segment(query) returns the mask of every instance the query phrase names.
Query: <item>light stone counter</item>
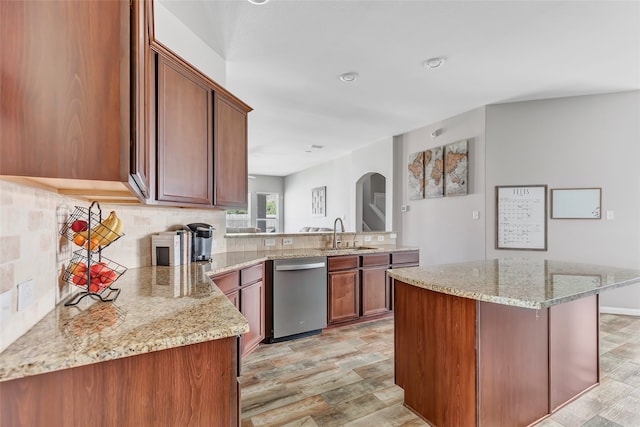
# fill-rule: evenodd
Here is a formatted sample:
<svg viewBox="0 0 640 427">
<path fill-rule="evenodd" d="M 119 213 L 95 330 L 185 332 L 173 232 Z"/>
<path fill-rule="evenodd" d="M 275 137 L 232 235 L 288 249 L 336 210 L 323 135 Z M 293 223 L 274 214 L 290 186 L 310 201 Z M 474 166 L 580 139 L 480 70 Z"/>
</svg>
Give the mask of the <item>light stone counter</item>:
<svg viewBox="0 0 640 427">
<path fill-rule="evenodd" d="M 437 292 L 487 302 L 534 309 L 541 309 L 596 294 L 609 289 L 640 283 L 640 270 L 546 260 L 536 260 L 524 258 L 509 258 L 425 267 L 400 268 L 387 271 L 389 276 L 405 283 Z"/>
<path fill-rule="evenodd" d="M 346 249 L 337 250 L 301 249 L 248 252 L 231 252 L 214 255 L 211 262 L 200 262 L 178 267 L 145 267 L 127 270 L 113 286 L 122 290 L 114 303 L 104 303 L 85 297 L 77 307 L 66 307 L 61 303 L 33 327 L 0 354 L 0 381 L 8 380 L 181 346 L 240 335 L 249 331 L 248 322 L 208 277 L 231 270 L 247 267 L 266 260 L 312 256 L 324 256 L 411 250 L 416 248 L 397 248 L 393 246 L 381 246 L 375 249 L 360 250 Z"/>
</svg>

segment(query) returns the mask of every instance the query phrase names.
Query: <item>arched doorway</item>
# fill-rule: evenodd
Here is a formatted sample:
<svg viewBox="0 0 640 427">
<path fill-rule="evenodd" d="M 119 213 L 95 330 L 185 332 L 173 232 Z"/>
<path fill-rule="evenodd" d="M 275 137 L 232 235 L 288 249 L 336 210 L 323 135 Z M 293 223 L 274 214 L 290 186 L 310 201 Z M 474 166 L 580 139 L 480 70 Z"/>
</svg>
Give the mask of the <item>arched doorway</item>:
<svg viewBox="0 0 640 427">
<path fill-rule="evenodd" d="M 356 231 L 385 231 L 386 225 L 386 179 L 382 174 L 371 172 L 362 176 L 356 183 Z"/>
</svg>

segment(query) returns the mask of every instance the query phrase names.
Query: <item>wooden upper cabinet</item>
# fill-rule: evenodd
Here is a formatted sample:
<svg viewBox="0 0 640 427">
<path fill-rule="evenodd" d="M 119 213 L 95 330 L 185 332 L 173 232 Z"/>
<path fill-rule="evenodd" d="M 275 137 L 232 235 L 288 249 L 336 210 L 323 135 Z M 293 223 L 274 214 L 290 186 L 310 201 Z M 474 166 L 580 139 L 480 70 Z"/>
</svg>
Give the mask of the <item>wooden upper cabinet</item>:
<svg viewBox="0 0 640 427">
<path fill-rule="evenodd" d="M 213 186 L 212 182 L 213 138 L 212 92 L 206 81 L 175 62 L 158 54 L 157 63 L 157 201 L 179 202 L 208 205 L 213 205 Z"/>
<path fill-rule="evenodd" d="M 128 173 L 128 159 L 121 157 L 123 144 L 128 158 L 130 105 L 129 92 L 130 77 L 129 58 L 129 2 L 97 1 L 86 2 L 68 1 L 42 2 L 20 1 L 0 1 L 0 38 L 2 42 L 2 57 L 0 73 L 2 120 L 0 143 L 0 174 L 39 177 L 119 181 L 122 177 L 123 165 Z"/>
<path fill-rule="evenodd" d="M 137 146 L 137 135 L 131 131 L 137 119 L 132 107 L 136 101 L 132 95 L 133 76 L 138 70 L 132 39 L 141 28 L 133 11 L 144 10 L 145 3 L 99 0 L 82 2 L 67 0 L 52 1 L 0 1 L 0 39 L 3 45 L 0 66 L 0 103 L 2 107 L 0 133 L 0 175 L 21 177 L 58 189 L 60 193 L 99 199 L 99 195 L 108 195 L 111 201 L 138 199 L 142 193 L 131 176 L 130 155 Z"/>
<path fill-rule="evenodd" d="M 214 96 L 214 171 L 213 169 L 215 186 L 214 203 L 217 207 L 246 207 L 248 194 L 247 147 L 247 112 L 233 100 L 223 94 L 216 92 Z"/>
</svg>

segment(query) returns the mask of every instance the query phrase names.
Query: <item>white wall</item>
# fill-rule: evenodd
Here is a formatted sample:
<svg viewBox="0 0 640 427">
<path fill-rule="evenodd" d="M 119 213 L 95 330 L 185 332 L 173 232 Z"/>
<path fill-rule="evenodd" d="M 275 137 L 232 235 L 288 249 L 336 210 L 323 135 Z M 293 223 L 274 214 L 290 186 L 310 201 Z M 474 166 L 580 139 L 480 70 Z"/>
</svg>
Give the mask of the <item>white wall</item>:
<svg viewBox="0 0 640 427">
<path fill-rule="evenodd" d="M 396 183 L 394 190 L 396 201 L 393 207 L 395 218 L 394 229 L 398 232 L 399 245 L 420 247 L 420 265 L 428 265 L 485 259 L 485 225 L 482 219 L 485 214 L 485 157 L 485 108 L 480 108 L 404 134 L 396 138 L 394 156 Z M 415 200 L 408 200 L 407 194 L 408 170 L 407 165 L 409 154 L 457 141 L 469 139 L 469 168 L 468 195 L 462 196 Z M 431 133 L 438 128 L 443 128 L 442 134 L 435 139 L 431 139 Z M 475 209 L 480 212 L 480 220 L 472 220 L 472 214 Z M 408 212 L 400 212 L 400 205 L 408 205 Z"/>
<path fill-rule="evenodd" d="M 226 87 L 226 61 L 207 45 L 167 9 L 163 6 L 161 2 L 156 1 L 154 4 L 154 24 L 155 38 L 213 80 L 220 85 Z"/>
<path fill-rule="evenodd" d="M 486 250 L 488 258 L 503 256 L 523 256 L 600 264 L 640 269 L 640 131 L 640 91 L 493 105 L 486 107 L 486 205 L 488 209 L 485 222 L 487 231 Z M 523 184 L 547 184 L 548 188 L 579 187 L 602 187 L 602 212 L 614 210 L 614 220 L 568 220 L 548 219 L 548 252 L 495 250 L 495 185 L 517 185 Z M 601 306 L 622 308 L 625 313 L 640 315 L 640 285 L 636 285 L 601 294 Z"/>
<path fill-rule="evenodd" d="M 393 189 L 392 138 L 387 138 L 364 147 L 338 159 L 288 176 L 284 178 L 285 195 L 284 200 L 285 224 L 285 232 L 290 233 L 299 231 L 304 226 L 332 228 L 335 217 L 344 217 L 345 230 L 350 231 L 355 231 L 356 198 L 356 183 L 362 175 L 372 172 L 376 172 L 386 177 L 386 223 L 387 230 L 391 230 L 393 218 L 392 206 L 393 200 Z M 311 217 L 311 189 L 322 186 L 326 186 L 327 214 L 323 217 Z"/>
</svg>

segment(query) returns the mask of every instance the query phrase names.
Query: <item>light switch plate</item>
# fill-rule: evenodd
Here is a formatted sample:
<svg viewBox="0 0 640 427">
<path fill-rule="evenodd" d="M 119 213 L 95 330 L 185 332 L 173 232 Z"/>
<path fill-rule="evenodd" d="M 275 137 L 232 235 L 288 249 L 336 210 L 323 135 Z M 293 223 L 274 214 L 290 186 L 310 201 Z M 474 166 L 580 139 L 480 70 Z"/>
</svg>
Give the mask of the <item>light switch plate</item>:
<svg viewBox="0 0 640 427">
<path fill-rule="evenodd" d="M 264 245 L 267 247 L 275 246 L 275 239 L 265 239 L 264 241 Z"/>
<path fill-rule="evenodd" d="M 472 213 L 472 217 L 474 220 L 478 220 L 479 218 L 479 211 L 475 210 Z"/>
<path fill-rule="evenodd" d="M 18 289 L 18 297 L 17 310 L 20 311 L 28 307 L 34 303 L 35 299 L 35 280 L 31 279 L 17 285 Z"/>
<path fill-rule="evenodd" d="M 372 238 L 373 237 L 369 235 L 365 235 L 367 236 L 364 236 L 364 242 L 371 242 Z"/>
<path fill-rule="evenodd" d="M 612 210 L 607 210 L 606 213 L 606 219 L 609 220 L 613 220 L 614 218 L 614 211 Z"/>
<path fill-rule="evenodd" d="M 379 235 L 378 237 L 377 235 L 377 239 L 380 243 L 381 242 L 385 240 L 385 236 L 383 235 Z"/>
</svg>

